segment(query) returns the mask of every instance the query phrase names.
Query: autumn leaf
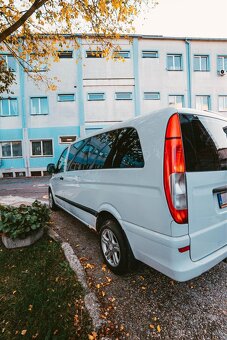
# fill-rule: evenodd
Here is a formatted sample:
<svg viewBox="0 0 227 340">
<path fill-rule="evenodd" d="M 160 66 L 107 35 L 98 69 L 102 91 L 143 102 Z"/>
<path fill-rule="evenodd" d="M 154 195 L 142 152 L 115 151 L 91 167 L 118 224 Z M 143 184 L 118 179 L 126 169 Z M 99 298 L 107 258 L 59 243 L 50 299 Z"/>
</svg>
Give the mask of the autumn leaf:
<svg viewBox="0 0 227 340">
<path fill-rule="evenodd" d="M 97 338 L 97 333 L 93 331 L 92 334 L 89 334 L 88 337 L 89 340 L 96 340 Z"/>
<path fill-rule="evenodd" d="M 22 336 L 26 335 L 27 331 L 28 330 L 22 330 L 21 333 L 21 335 L 24 335 Z"/>
<path fill-rule="evenodd" d="M 154 329 L 154 325 L 152 324 L 151 324 L 148 326 L 152 329 Z"/>
<path fill-rule="evenodd" d="M 157 330 L 160 334 L 161 329 L 160 325 L 157 326 Z"/>
</svg>

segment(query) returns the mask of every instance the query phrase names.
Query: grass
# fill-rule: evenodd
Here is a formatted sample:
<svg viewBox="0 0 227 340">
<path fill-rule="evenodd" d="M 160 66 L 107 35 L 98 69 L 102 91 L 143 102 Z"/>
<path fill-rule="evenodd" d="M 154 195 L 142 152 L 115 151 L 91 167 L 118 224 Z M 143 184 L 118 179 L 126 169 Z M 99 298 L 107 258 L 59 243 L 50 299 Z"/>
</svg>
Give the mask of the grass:
<svg viewBox="0 0 227 340">
<path fill-rule="evenodd" d="M 45 236 L 38 242 L 32 246 L 26 248 L 7 250 L 0 242 L 0 338 L 9 340 L 18 339 L 62 340 L 75 339 L 88 339 L 88 336 L 91 332 L 91 322 L 87 312 L 84 307 L 84 303 L 83 298 L 84 294 L 83 289 L 77 280 L 74 273 L 70 268 L 66 260 L 59 244 Z"/>
</svg>

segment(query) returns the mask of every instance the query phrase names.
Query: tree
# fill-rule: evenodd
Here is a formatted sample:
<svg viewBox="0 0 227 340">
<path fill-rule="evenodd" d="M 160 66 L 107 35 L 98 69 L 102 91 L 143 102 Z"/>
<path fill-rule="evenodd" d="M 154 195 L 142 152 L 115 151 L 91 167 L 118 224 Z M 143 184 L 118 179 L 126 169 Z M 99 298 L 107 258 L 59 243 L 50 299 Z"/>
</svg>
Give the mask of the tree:
<svg viewBox="0 0 227 340">
<path fill-rule="evenodd" d="M 74 47 L 78 49 L 78 44 L 77 39 L 72 34 L 82 33 L 86 36 L 87 33 L 92 33 L 93 40 L 99 41 L 101 53 L 105 56 L 109 55 L 113 45 L 112 44 L 113 39 L 119 38 L 119 33 L 127 35 L 132 27 L 134 17 L 137 15 L 141 8 L 141 4 L 145 1 L 155 5 L 156 0 L 52 0 L 0 0 L 0 51 L 6 51 L 11 53 L 17 60 L 27 73 L 31 69 L 35 72 L 29 73 L 30 77 L 37 79 L 42 79 L 42 77 L 38 72 L 40 64 L 47 61 L 50 56 L 57 62 L 59 49 L 67 47 L 69 40 L 74 43 Z M 7 91 L 14 80 L 12 70 L 0 54 L 0 92 Z M 49 83 L 49 88 L 54 84 Z"/>
</svg>

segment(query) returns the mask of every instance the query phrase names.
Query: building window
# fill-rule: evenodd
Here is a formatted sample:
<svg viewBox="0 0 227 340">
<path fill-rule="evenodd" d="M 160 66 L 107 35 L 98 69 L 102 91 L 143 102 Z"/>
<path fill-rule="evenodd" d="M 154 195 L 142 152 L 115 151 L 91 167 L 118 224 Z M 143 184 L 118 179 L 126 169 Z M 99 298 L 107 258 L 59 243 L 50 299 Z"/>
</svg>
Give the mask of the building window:
<svg viewBox="0 0 227 340">
<path fill-rule="evenodd" d="M 52 140 L 34 140 L 36 141 L 31 141 L 31 152 L 32 156 L 53 156 L 53 149 Z"/>
<path fill-rule="evenodd" d="M 74 136 L 60 136 L 59 139 L 59 143 L 62 144 L 69 144 L 77 140 L 75 139 L 78 137 Z"/>
<path fill-rule="evenodd" d="M 210 110 L 210 96 L 206 95 L 201 95 L 203 96 L 196 96 L 196 109 L 201 110 Z"/>
<path fill-rule="evenodd" d="M 115 99 L 118 100 L 132 100 L 132 92 L 115 92 Z"/>
<path fill-rule="evenodd" d="M 167 70 L 172 71 L 182 71 L 183 67 L 182 59 L 182 55 L 180 54 L 168 54 L 167 57 Z"/>
<path fill-rule="evenodd" d="M 199 55 L 195 55 L 194 58 L 194 71 L 209 71 L 209 56 L 201 55 L 203 56 Z"/>
<path fill-rule="evenodd" d="M 97 51 L 97 50 L 95 51 L 86 51 L 86 58 L 103 58 L 103 52 L 101 51 Z"/>
<path fill-rule="evenodd" d="M 144 92 L 144 100 L 160 100 L 160 93 L 158 92 Z"/>
<path fill-rule="evenodd" d="M 28 71 L 31 72 L 46 72 L 47 70 L 47 64 L 43 62 L 42 64 L 42 59 L 44 62 L 44 59 L 38 56 L 37 56 L 33 53 L 32 52 L 28 61 Z"/>
<path fill-rule="evenodd" d="M 219 108 L 217 109 L 220 111 L 225 111 L 226 113 L 227 109 L 227 96 L 219 96 L 218 101 Z"/>
<path fill-rule="evenodd" d="M 142 51 L 142 58 L 158 58 L 158 51 Z"/>
<path fill-rule="evenodd" d="M 22 157 L 22 145 L 21 141 L 9 141 L 5 142 L 1 142 L 0 144 L 1 148 L 1 157 L 4 158 L 9 158 Z"/>
<path fill-rule="evenodd" d="M 17 116 L 18 114 L 18 106 L 17 99 L 15 98 L 10 98 L 6 99 L 2 98 L 1 100 L 0 98 L 0 116 Z"/>
<path fill-rule="evenodd" d="M 32 97 L 31 100 L 31 114 L 37 115 L 41 115 L 48 114 L 48 102 L 47 97 Z"/>
<path fill-rule="evenodd" d="M 71 51 L 59 51 L 58 53 L 58 57 L 61 59 L 66 59 L 73 58 L 73 52 Z"/>
<path fill-rule="evenodd" d="M 227 71 L 227 56 L 218 56 L 217 63 L 217 71 L 221 71 L 222 70 Z"/>
<path fill-rule="evenodd" d="M 114 58 L 127 59 L 131 58 L 130 57 L 130 51 L 115 51 L 114 54 Z"/>
<path fill-rule="evenodd" d="M 58 102 L 66 102 L 75 101 L 75 95 L 73 94 L 58 94 Z"/>
<path fill-rule="evenodd" d="M 104 101 L 105 99 L 105 94 L 103 93 L 88 93 L 88 101 Z"/>
<path fill-rule="evenodd" d="M 1 54 L 0 56 L 0 60 L 4 60 L 5 62 L 5 63 L 7 70 L 9 70 L 13 72 L 17 71 L 16 70 L 16 61 L 14 57 L 12 55 L 8 54 Z"/>
<path fill-rule="evenodd" d="M 5 172 L 7 173 L 3 173 L 3 178 L 13 178 L 13 172 Z"/>
<path fill-rule="evenodd" d="M 183 108 L 184 106 L 184 96 L 182 95 L 169 95 L 169 105 L 172 106 L 176 107 L 177 108 Z"/>
</svg>

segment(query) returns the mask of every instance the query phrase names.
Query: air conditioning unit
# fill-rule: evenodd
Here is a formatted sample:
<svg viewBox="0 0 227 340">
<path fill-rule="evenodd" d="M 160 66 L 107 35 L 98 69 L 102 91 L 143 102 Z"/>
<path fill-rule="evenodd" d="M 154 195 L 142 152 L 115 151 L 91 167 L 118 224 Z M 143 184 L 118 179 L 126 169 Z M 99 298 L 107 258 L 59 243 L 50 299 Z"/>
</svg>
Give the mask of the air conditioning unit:
<svg viewBox="0 0 227 340">
<path fill-rule="evenodd" d="M 221 77 L 222 76 L 226 75 L 227 71 L 226 71 L 223 69 L 222 69 L 218 71 L 218 73 Z"/>
</svg>

